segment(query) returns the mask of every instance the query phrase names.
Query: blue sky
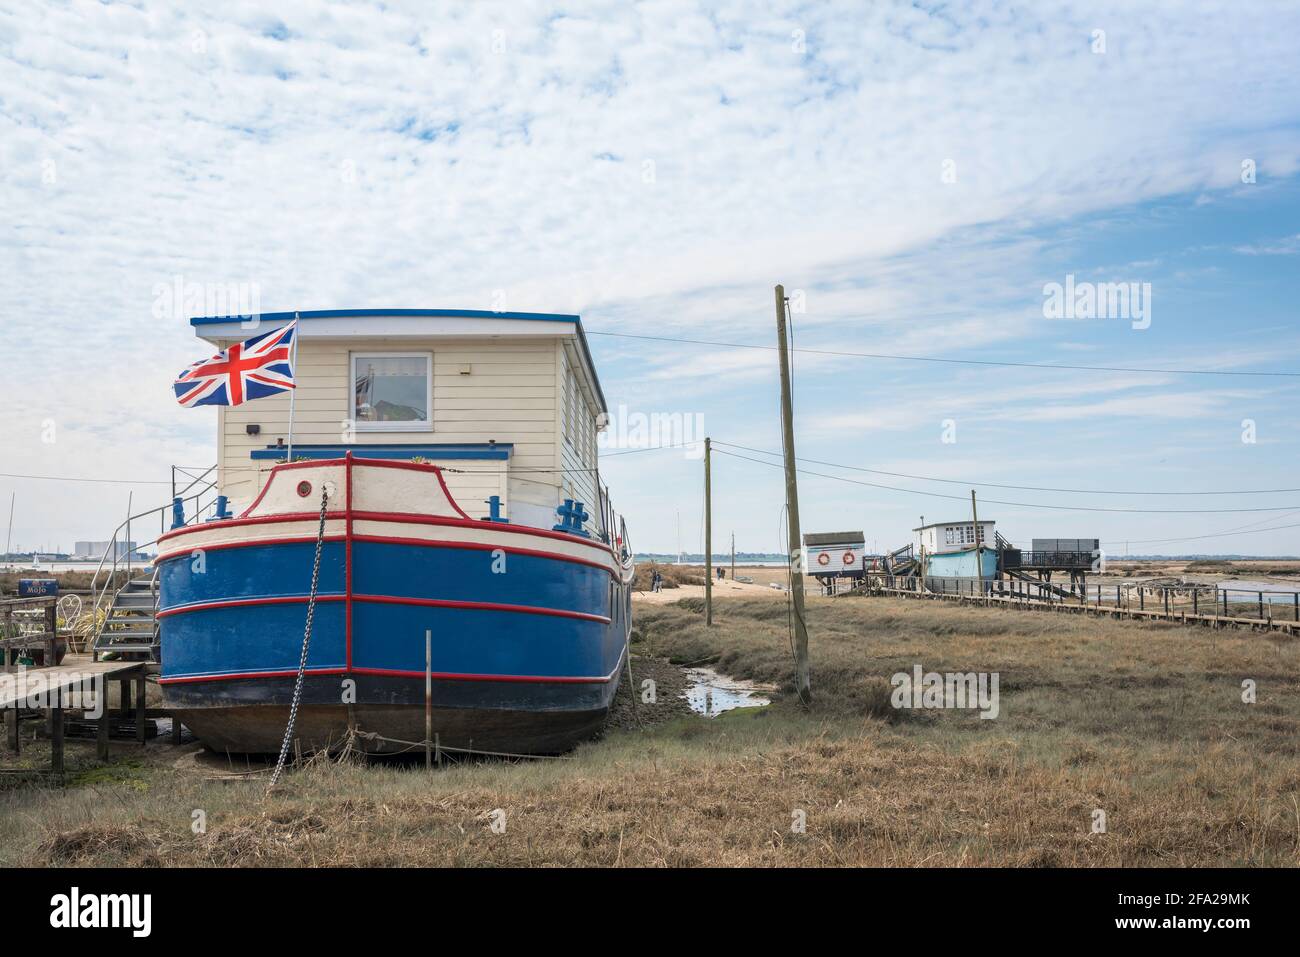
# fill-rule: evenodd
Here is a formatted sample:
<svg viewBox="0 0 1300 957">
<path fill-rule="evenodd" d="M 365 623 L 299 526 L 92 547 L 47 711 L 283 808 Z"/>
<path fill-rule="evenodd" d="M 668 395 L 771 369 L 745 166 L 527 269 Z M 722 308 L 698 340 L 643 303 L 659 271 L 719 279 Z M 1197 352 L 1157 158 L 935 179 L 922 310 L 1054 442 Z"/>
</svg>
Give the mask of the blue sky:
<svg viewBox="0 0 1300 957">
<path fill-rule="evenodd" d="M 910 523 L 968 517 L 970 487 L 983 499 L 1039 505 L 1118 509 L 1250 509 L 1298 503 L 1293 510 L 1254 513 L 1138 515 L 984 504 L 980 513 L 1016 542 L 1036 537 L 1100 537 L 1111 554 L 1187 552 L 1296 553 L 1299 528 L 1260 530 L 1300 522 L 1300 494 L 1152 496 L 1148 492 L 1294 488 L 1300 380 L 1293 378 L 1143 374 L 968 366 L 795 355 L 798 455 L 828 463 L 951 480 L 923 481 L 810 463 L 800 480 L 803 523 L 807 529 L 862 528 L 883 547 L 904 544 Z M 1243 187 L 1215 197 L 1191 193 L 1110 210 L 1012 236 L 982 226 L 952 239 L 954 248 L 989 263 L 989 279 L 963 279 L 973 309 L 1000 318 L 1008 328 L 991 336 L 977 334 L 958 348 L 894 346 L 912 330 L 971 316 L 956 303 L 867 320 L 882 331 L 862 332 L 863 318 L 850 312 L 794 317 L 799 343 L 811 349 L 904 353 L 1016 362 L 1241 371 L 1295 371 L 1299 344 L 1295 321 L 1300 183 L 1290 178 L 1265 191 Z M 759 355 L 760 371 L 742 385 L 698 371 L 693 386 L 707 392 L 705 432 L 750 449 L 780 451 L 775 355 Z M 1099 282 L 1137 276 L 1153 286 L 1151 325 L 1142 331 L 1116 320 L 1051 321 L 1041 317 L 1042 284 L 1069 274 Z M 715 521 L 724 536 L 766 509 L 770 541 L 779 541 L 780 472 L 751 461 L 720 457 L 714 469 Z M 635 476 L 647 455 L 674 476 L 659 497 L 659 511 L 672 513 L 672 492 L 689 485 L 701 466 L 666 450 L 606 460 L 611 477 Z M 770 290 L 757 290 L 749 332 L 729 341 L 774 341 Z M 681 507 L 684 548 L 699 550 L 701 490 Z M 1052 493 L 978 486 L 982 483 L 1133 492 L 1123 495 Z M 634 379 L 641 361 L 625 357 L 606 366 Z M 894 486 L 914 493 L 857 486 L 840 478 Z M 809 313 L 828 291 L 806 289 Z M 779 463 L 779 458 L 722 446 L 722 450 Z M 757 481 L 759 492 L 733 500 L 734 491 Z M 1008 276 L 1023 277 L 1011 293 L 998 290 Z M 1254 442 L 1243 442 L 1243 421 L 1254 421 Z M 688 362 L 701 346 L 677 348 Z M 883 268 L 913 269 L 907 257 Z M 1250 534 L 1219 534 L 1239 527 Z"/>
<path fill-rule="evenodd" d="M 258 4 L 232 3 L 209 15 L 180 4 L 65 3 L 0 11 L 0 349 L 7 401 L 0 415 L 7 473 L 166 479 L 169 464 L 204 465 L 214 459 L 214 415 L 173 404 L 169 379 L 199 354 L 183 315 L 156 315 L 154 287 L 174 281 L 256 284 L 264 310 L 393 305 L 580 312 L 589 330 L 773 344 L 773 284 L 801 293 L 796 344 L 833 350 L 1066 364 L 1259 371 L 1300 371 L 1296 302 L 1300 287 L 1300 8 L 1281 3 L 1065 4 L 709 4 L 663 3 L 297 4 L 273 16 Z M 980 488 L 981 499 L 1103 508 L 1280 510 L 1192 514 L 1062 511 L 989 504 L 981 509 L 1009 538 L 1097 536 L 1123 551 L 1300 553 L 1300 527 L 1166 543 L 1162 540 L 1300 523 L 1300 495 L 1158 496 L 1141 493 L 1295 487 L 1298 378 L 1114 373 L 947 365 L 798 354 L 795 365 L 799 454 L 827 462 L 964 482 L 1125 491 L 1111 496 Z M 703 414 L 707 433 L 740 446 L 779 449 L 773 353 L 592 336 L 592 346 L 612 408 Z M 916 520 L 965 516 L 966 504 L 917 493 L 968 494 L 969 486 L 807 467 L 918 491 L 885 491 L 807 475 L 800 482 L 805 529 L 862 528 L 881 546 L 903 544 Z M 700 547 L 700 461 L 671 450 L 608 457 L 604 471 L 644 550 L 674 550 L 677 512 L 686 549 Z M 0 478 L 0 498 L 17 491 L 16 544 L 49 546 L 105 536 L 127 500 L 154 502 L 163 488 Z M 748 551 L 777 548 L 782 493 L 777 469 L 718 455 L 715 530 Z M 1151 322 L 1044 319 L 1043 285 L 1077 281 L 1151 284 Z"/>
</svg>

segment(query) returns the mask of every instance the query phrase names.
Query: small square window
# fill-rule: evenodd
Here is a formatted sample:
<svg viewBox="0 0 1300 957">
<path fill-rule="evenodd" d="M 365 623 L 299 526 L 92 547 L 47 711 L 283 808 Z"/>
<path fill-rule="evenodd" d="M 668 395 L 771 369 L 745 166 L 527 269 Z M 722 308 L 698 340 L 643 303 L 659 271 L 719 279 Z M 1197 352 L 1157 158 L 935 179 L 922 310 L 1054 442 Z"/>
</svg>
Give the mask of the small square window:
<svg viewBox="0 0 1300 957">
<path fill-rule="evenodd" d="M 351 358 L 351 393 L 353 397 L 352 416 L 358 431 L 426 431 L 431 429 L 432 357 L 431 353 L 354 353 Z"/>
</svg>

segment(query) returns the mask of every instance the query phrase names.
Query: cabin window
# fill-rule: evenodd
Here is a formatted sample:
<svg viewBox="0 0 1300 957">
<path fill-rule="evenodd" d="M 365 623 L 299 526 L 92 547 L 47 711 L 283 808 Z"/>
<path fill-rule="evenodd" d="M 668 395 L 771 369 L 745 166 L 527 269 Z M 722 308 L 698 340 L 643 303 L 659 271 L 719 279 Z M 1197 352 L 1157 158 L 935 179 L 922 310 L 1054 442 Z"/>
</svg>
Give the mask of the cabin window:
<svg viewBox="0 0 1300 957">
<path fill-rule="evenodd" d="M 955 544 L 954 537 L 954 528 L 949 527 L 945 529 L 945 538 L 946 544 Z"/>
<path fill-rule="evenodd" d="M 577 450 L 578 444 L 578 430 L 580 426 L 579 407 L 579 395 L 576 377 L 571 373 L 567 380 L 567 409 L 568 413 L 566 431 L 566 435 L 573 447 Z"/>
<path fill-rule="evenodd" d="M 432 353 L 353 353 L 351 357 L 351 393 L 353 397 L 353 419 L 359 431 L 425 431 L 431 429 L 432 381 Z"/>
</svg>

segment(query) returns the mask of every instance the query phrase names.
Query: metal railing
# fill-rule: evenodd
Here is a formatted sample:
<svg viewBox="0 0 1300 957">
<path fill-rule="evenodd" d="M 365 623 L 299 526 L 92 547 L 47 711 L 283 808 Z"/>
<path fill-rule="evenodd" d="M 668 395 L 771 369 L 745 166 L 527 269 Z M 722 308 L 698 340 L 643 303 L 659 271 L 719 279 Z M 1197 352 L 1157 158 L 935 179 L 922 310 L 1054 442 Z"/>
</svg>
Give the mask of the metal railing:
<svg viewBox="0 0 1300 957">
<path fill-rule="evenodd" d="M 1111 584 L 1080 584 L 1069 582 L 1035 582 L 1017 578 L 979 581 L 973 578 L 950 578 L 878 575 L 868 574 L 868 584 L 877 582 L 887 588 L 924 594 L 998 598 L 1010 601 L 1032 601 L 1058 605 L 1085 606 L 1103 609 L 1159 613 L 1173 617 L 1184 615 L 1221 618 L 1266 624 L 1282 621 L 1300 622 L 1300 591 L 1222 587 L 1214 583 L 1190 583 L 1175 585 L 1134 582 Z"/>
<path fill-rule="evenodd" d="M 1005 568 L 1036 567 L 1040 568 L 1079 569 L 1088 570 L 1100 561 L 1100 557 L 1092 552 L 1068 551 L 1039 551 L 1008 548 L 1001 551 L 1000 558 Z"/>
<path fill-rule="evenodd" d="M 131 579 L 135 552 L 157 544 L 158 539 L 168 530 L 168 517 L 172 514 L 176 498 L 180 500 L 186 512 L 186 524 L 198 523 L 216 504 L 216 477 L 209 478 L 218 466 L 212 465 L 196 476 L 187 470 L 173 467 L 172 483 L 173 497 L 165 504 L 132 515 L 128 507 L 128 516 L 114 531 L 97 565 L 89 587 L 92 599 L 92 609 L 101 609 L 104 598 Z M 139 523 L 158 515 L 160 530 L 157 537 L 146 543 L 135 543 L 131 537 L 132 523 Z M 177 471 L 190 480 L 183 488 L 177 489 Z M 157 570 L 155 566 L 153 573 L 153 594 L 157 596 Z M 125 573 L 122 582 L 118 578 L 120 571 Z M 102 583 L 99 576 L 107 571 Z M 211 496 L 205 504 L 204 496 Z"/>
</svg>

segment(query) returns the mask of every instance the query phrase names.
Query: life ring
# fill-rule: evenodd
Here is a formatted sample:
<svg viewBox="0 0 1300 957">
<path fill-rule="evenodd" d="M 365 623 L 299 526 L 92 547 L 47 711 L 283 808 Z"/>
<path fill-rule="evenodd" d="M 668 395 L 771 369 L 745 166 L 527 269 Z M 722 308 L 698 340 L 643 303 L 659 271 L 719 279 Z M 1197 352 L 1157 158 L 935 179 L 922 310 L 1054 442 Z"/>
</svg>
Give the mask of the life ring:
<svg viewBox="0 0 1300 957">
<path fill-rule="evenodd" d="M 842 560 L 845 565 L 853 565 L 856 561 L 856 556 L 854 552 L 850 550 L 845 552 L 843 555 Z"/>
<path fill-rule="evenodd" d="M 824 566 L 829 564 L 830 559 L 828 553 L 823 552 L 818 555 L 817 560 L 819 564 Z"/>
</svg>

